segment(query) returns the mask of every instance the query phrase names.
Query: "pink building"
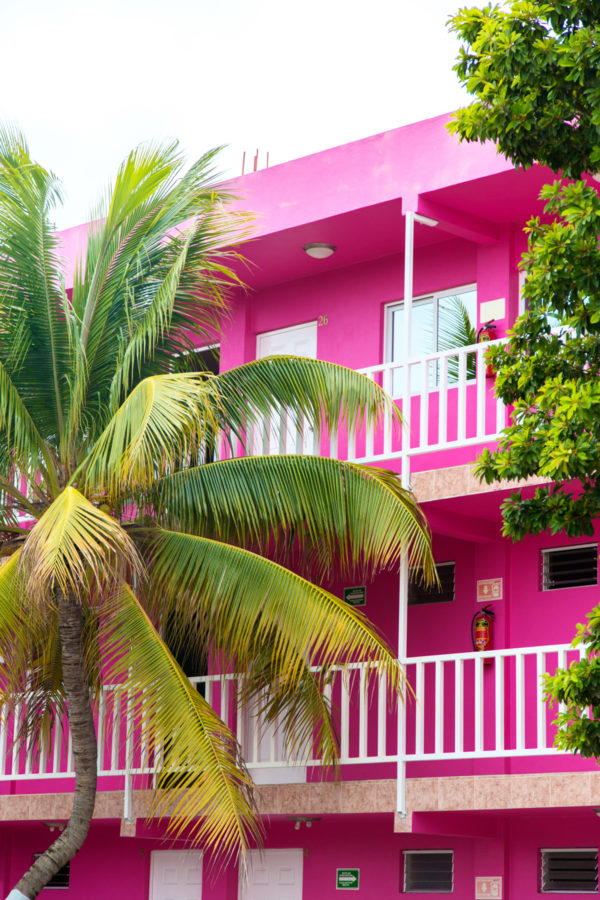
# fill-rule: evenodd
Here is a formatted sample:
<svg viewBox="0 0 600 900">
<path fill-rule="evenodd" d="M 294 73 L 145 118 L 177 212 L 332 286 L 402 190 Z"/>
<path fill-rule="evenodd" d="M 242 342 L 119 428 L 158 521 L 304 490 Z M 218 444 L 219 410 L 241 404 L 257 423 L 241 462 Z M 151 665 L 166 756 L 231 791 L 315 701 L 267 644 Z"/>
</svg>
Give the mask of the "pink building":
<svg viewBox="0 0 600 900">
<path fill-rule="evenodd" d="M 526 246 L 522 228 L 530 215 L 540 213 L 539 188 L 553 176 L 539 167 L 518 173 L 490 146 L 460 144 L 447 133 L 443 116 L 242 177 L 236 186 L 242 208 L 256 211 L 255 239 L 243 249 L 251 264 L 242 275 L 252 290 L 239 296 L 217 356 L 222 369 L 274 352 L 310 355 L 363 370 L 387 388 L 403 406 L 407 425 L 400 435 L 383 426 L 377 433 L 338 434 L 318 446 L 300 422 L 272 421 L 255 438 L 255 452 L 319 452 L 393 468 L 411 485 L 429 518 L 443 590 L 426 593 L 408 571 L 383 574 L 367 585 L 341 583 L 332 587 L 360 605 L 398 650 L 415 694 L 400 711 L 389 709 L 383 692 L 362 693 L 360 667 L 331 689 L 340 714 L 341 767 L 338 778 L 322 777 L 318 758 L 287 759 L 278 733 L 259 730 L 250 714 L 235 707 L 235 679 L 203 678 L 206 696 L 237 731 L 260 791 L 260 808 L 265 818 L 266 851 L 254 860 L 250 882 L 240 882 L 236 868 L 214 874 L 200 852 L 166 844 L 160 829 L 143 823 L 140 789 L 146 769 L 142 749 L 115 750 L 111 736 L 126 727 L 126 710 L 115 709 L 108 694 L 101 718 L 100 792 L 89 840 L 63 880 L 65 896 L 77 900 L 147 900 L 333 900 L 349 890 L 366 900 L 388 900 L 402 894 L 531 900 L 542 891 L 565 897 L 578 892 L 598 893 L 600 774 L 595 767 L 553 749 L 553 714 L 543 703 L 540 675 L 577 657 L 569 647 L 576 625 L 598 601 L 598 541 L 542 535 L 513 545 L 501 537 L 500 506 L 511 486 L 480 486 L 470 468 L 482 446 L 493 446 L 508 418 L 485 367 L 484 344 L 465 346 L 453 325 L 461 301 L 476 330 L 493 319 L 495 339 L 502 339 L 520 310 L 518 259 Z M 58 752 L 41 771 L 36 761 L 10 751 L 10 728 L 0 728 L 0 855 L 5 893 L 68 815 L 73 780 L 69 760 Z M 471 620 L 489 603 L 495 613 L 492 650 L 474 652 Z M 83 230 L 65 233 L 66 248 L 72 256 Z"/>
</svg>

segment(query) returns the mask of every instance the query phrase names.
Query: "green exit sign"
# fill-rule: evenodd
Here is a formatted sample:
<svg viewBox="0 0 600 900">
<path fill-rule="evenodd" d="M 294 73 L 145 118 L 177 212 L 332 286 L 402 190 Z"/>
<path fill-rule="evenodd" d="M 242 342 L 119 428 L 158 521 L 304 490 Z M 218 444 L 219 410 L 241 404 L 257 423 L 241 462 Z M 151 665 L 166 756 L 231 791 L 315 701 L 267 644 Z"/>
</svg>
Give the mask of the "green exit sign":
<svg viewBox="0 0 600 900">
<path fill-rule="evenodd" d="M 366 606 L 366 586 L 355 586 L 353 587 L 348 587 L 344 588 L 344 601 L 350 605 L 356 607 L 362 607 Z"/>
<path fill-rule="evenodd" d="M 359 886 L 360 870 L 357 868 L 351 868 L 347 869 L 336 869 L 336 890 L 359 890 Z"/>
</svg>

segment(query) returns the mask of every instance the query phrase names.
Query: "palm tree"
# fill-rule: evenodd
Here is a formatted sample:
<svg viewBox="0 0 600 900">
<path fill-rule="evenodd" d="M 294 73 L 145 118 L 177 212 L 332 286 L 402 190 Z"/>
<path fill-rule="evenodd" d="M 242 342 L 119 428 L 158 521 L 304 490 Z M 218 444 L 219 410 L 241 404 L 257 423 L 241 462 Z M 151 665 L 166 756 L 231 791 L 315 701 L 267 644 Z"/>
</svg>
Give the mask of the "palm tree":
<svg viewBox="0 0 600 900">
<path fill-rule="evenodd" d="M 50 218 L 61 193 L 55 177 L 32 160 L 22 135 L 5 129 L 0 134 L 0 595 L 0 701 L 10 707 L 26 697 L 22 735 L 43 754 L 55 717 L 68 715 L 76 773 L 72 815 L 64 831 L 18 882 L 13 896 L 33 898 L 82 845 L 92 818 L 96 791 L 97 753 L 94 712 L 103 683 L 136 702 L 136 726 L 159 770 L 150 815 L 167 818 L 169 829 L 231 857 L 261 837 L 250 782 L 236 739 L 186 677 L 174 657 L 185 644 L 246 675 L 245 698 L 260 698 L 264 716 L 285 721 L 291 741 L 316 743 L 325 762 L 336 762 L 335 722 L 324 691 L 332 664 L 358 659 L 372 661 L 372 671 L 385 676 L 393 695 L 401 688 L 401 672 L 391 651 L 364 617 L 322 586 L 335 568 L 366 573 L 397 564 L 403 553 L 414 563 L 432 568 L 428 530 L 413 500 L 390 472 L 316 457 L 247 457 L 217 461 L 221 441 L 243 440 L 255 421 L 285 407 L 320 432 L 348 421 L 374 425 L 384 411 L 396 416 L 381 388 L 356 373 L 331 364 L 292 357 L 262 359 L 221 374 L 181 370 L 186 351 L 213 338 L 236 280 L 226 247 L 239 240 L 248 220 L 227 210 L 229 195 L 214 184 L 214 151 L 185 170 L 176 145 L 139 147 L 121 165 L 114 185 L 93 215 L 85 253 L 76 268 L 72 293 L 64 288 L 59 241 Z M 160 638 L 168 629 L 171 648 Z"/>
</svg>

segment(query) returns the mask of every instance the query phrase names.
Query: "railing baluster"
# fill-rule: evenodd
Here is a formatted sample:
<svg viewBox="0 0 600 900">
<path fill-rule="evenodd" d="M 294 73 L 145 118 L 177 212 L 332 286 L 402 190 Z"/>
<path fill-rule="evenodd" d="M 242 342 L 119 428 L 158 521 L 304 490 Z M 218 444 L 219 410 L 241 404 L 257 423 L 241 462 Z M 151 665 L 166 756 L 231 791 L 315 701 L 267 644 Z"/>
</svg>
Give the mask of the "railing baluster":
<svg viewBox="0 0 600 900">
<path fill-rule="evenodd" d="M 356 447 L 357 437 L 356 428 L 354 423 L 349 423 L 347 432 L 348 444 L 347 457 L 348 461 L 352 461 L 356 460 L 357 456 Z"/>
<path fill-rule="evenodd" d="M 372 425 L 367 424 L 365 427 L 365 456 L 368 460 L 374 456 L 374 442 L 375 430 Z M 365 374 L 370 380 L 374 380 L 374 373 L 372 370 L 368 370 Z"/>
<path fill-rule="evenodd" d="M 483 437 L 486 433 L 486 367 L 484 358 L 485 344 L 481 343 L 477 345 L 476 354 L 476 437 Z"/>
<path fill-rule="evenodd" d="M 98 773 L 102 772 L 104 763 L 105 715 L 105 689 L 101 687 L 99 696 L 98 707 L 97 743 L 97 771 Z"/>
<path fill-rule="evenodd" d="M 458 397 L 457 414 L 458 418 L 457 425 L 457 438 L 459 442 L 464 441 L 466 437 L 466 390 L 467 382 L 466 378 L 467 360 L 467 352 L 462 348 L 458 353 Z"/>
<path fill-rule="evenodd" d="M 504 682 L 504 674 L 505 660 L 500 654 L 496 659 L 494 664 L 495 712 L 495 750 L 498 752 L 503 751 L 505 747 L 505 705 Z"/>
<path fill-rule="evenodd" d="M 387 736 L 386 732 L 387 724 L 387 719 L 386 715 L 387 705 L 387 687 L 385 677 L 379 673 L 378 678 L 378 695 L 377 722 L 378 726 L 377 735 L 377 756 L 382 757 L 386 756 Z"/>
<path fill-rule="evenodd" d="M 349 704 L 350 682 L 351 676 L 349 672 L 344 672 L 341 678 L 341 695 L 340 718 L 341 742 L 341 750 L 340 755 L 342 761 L 349 761 Z"/>
<path fill-rule="evenodd" d="M 339 678 L 339 670 L 334 670 L 331 674 L 325 685 L 324 690 L 325 703 L 328 709 L 332 710 L 333 686 L 333 682 L 335 678 Z M 316 762 L 316 760 L 313 752 L 313 758 Z"/>
<path fill-rule="evenodd" d="M 444 741 L 444 663 L 440 660 L 436 660 L 435 665 L 435 754 L 443 755 Z"/>
<path fill-rule="evenodd" d="M 516 750 L 522 750 L 525 746 L 525 707 L 524 684 L 524 653 L 518 653 L 515 658 L 515 690 L 516 694 L 515 701 L 516 729 Z"/>
<path fill-rule="evenodd" d="M 17 737 L 19 730 L 21 711 L 21 703 L 16 703 L 14 710 L 13 718 L 12 753 L 12 771 L 13 775 L 20 774 L 19 757 L 19 747 Z"/>
<path fill-rule="evenodd" d="M 392 451 L 392 421 L 391 410 L 386 407 L 384 414 L 383 426 L 384 430 L 383 441 L 383 453 L 384 457 L 390 455 Z M 393 371 L 389 366 L 383 370 L 382 386 L 388 395 L 392 395 L 393 381 L 393 372 L 402 371 L 405 367 L 400 368 L 396 367 Z M 405 437 L 403 433 L 401 438 L 404 443 Z M 403 409 L 403 414 L 407 417 L 407 412 Z"/>
<path fill-rule="evenodd" d="M 149 767 L 149 753 L 148 730 L 146 726 L 146 709 L 148 704 L 147 693 L 145 689 L 142 693 L 140 708 L 140 727 L 141 731 L 140 740 L 141 747 L 140 764 L 140 768 L 144 771 Z"/>
<path fill-rule="evenodd" d="M 111 754 L 109 771 L 114 772 L 118 771 L 120 767 L 119 753 L 120 737 L 120 696 L 113 688 L 112 734 L 111 735 Z"/>
<path fill-rule="evenodd" d="M 421 388 L 419 414 L 420 424 L 419 447 L 426 447 L 429 442 L 428 436 L 429 420 L 429 360 L 423 360 L 421 367 Z"/>
<path fill-rule="evenodd" d="M 74 764 L 73 749 L 71 733 L 69 728 L 68 742 L 67 751 L 67 771 L 69 774 L 74 773 Z"/>
<path fill-rule="evenodd" d="M 236 679 L 236 736 L 240 745 L 244 745 L 244 733 L 243 735 L 244 728 L 243 709 L 240 700 L 240 695 L 241 687 L 238 679 Z"/>
<path fill-rule="evenodd" d="M 439 396 L 439 411 L 438 415 L 439 423 L 438 441 L 441 446 L 445 445 L 448 441 L 447 421 L 448 417 L 448 358 L 442 354 L 439 359 L 440 373 Z"/>
<path fill-rule="evenodd" d="M 418 662 L 416 668 L 416 681 L 415 690 L 416 698 L 415 721 L 416 730 L 415 737 L 415 751 L 417 756 L 422 755 L 424 751 L 425 715 L 425 699 L 424 684 L 425 664 L 422 662 Z"/>
<path fill-rule="evenodd" d="M 330 458 L 335 459 L 339 459 L 338 440 L 338 431 L 335 427 L 330 434 L 330 450 L 329 454 Z"/>
<path fill-rule="evenodd" d="M 364 664 L 360 667 L 359 688 L 360 693 L 359 700 L 359 758 L 362 760 L 367 757 L 367 711 L 366 670 Z"/>
<path fill-rule="evenodd" d="M 54 742 L 53 751 L 52 770 L 53 774 L 57 774 L 61 771 L 62 763 L 62 746 L 63 728 L 62 717 L 57 716 L 55 720 L 53 739 Z"/>
<path fill-rule="evenodd" d="M 537 747 L 541 749 L 546 747 L 546 703 L 544 699 L 542 676 L 545 672 L 545 654 L 539 650 L 536 654 L 536 677 L 537 719 Z"/>
<path fill-rule="evenodd" d="M 455 694 L 455 706 L 454 710 L 455 718 L 455 730 L 454 749 L 456 753 L 462 753 L 464 749 L 464 660 L 459 657 L 454 660 Z"/>
<path fill-rule="evenodd" d="M 221 700 L 220 715 L 225 724 L 230 727 L 229 692 L 229 682 L 226 678 L 222 678 L 220 685 L 220 694 Z"/>
<path fill-rule="evenodd" d="M 479 656 L 474 659 L 475 671 L 474 721 L 475 743 L 475 752 L 480 754 L 483 750 L 484 732 L 484 722 L 483 685 L 483 671 L 484 659 Z"/>
<path fill-rule="evenodd" d="M 6 706 L 3 706 L 0 710 L 0 776 L 4 777 L 6 774 L 7 748 L 8 711 Z"/>
<path fill-rule="evenodd" d="M 250 726 L 252 735 L 250 760 L 247 762 L 257 763 L 260 761 L 259 756 L 259 741 L 261 728 L 261 724 L 258 713 L 259 700 L 257 699 L 254 704 L 254 708 L 250 718 Z"/>
<path fill-rule="evenodd" d="M 504 402 L 498 397 L 496 400 L 496 433 L 500 433 L 504 428 L 506 424 L 506 408 Z"/>
</svg>

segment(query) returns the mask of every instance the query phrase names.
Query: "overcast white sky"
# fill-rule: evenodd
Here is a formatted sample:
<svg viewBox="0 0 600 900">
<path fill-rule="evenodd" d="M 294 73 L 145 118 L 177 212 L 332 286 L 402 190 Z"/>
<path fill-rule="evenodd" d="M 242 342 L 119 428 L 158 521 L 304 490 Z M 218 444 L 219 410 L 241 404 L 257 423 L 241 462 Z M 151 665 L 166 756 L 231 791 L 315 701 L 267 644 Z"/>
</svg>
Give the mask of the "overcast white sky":
<svg viewBox="0 0 600 900">
<path fill-rule="evenodd" d="M 447 32 L 446 21 L 466 0 L 87 0 L 0 0 L 0 119 L 18 124 L 27 135 L 33 155 L 62 179 L 66 195 L 65 208 L 56 218 L 61 228 L 84 221 L 126 152 L 145 139 L 179 138 L 190 159 L 217 145 L 229 145 L 221 159 L 225 174 L 239 175 L 244 149 L 250 164 L 258 147 L 261 168 L 268 150 L 271 165 L 448 111 L 468 102 L 451 70 L 459 43 Z"/>
</svg>

